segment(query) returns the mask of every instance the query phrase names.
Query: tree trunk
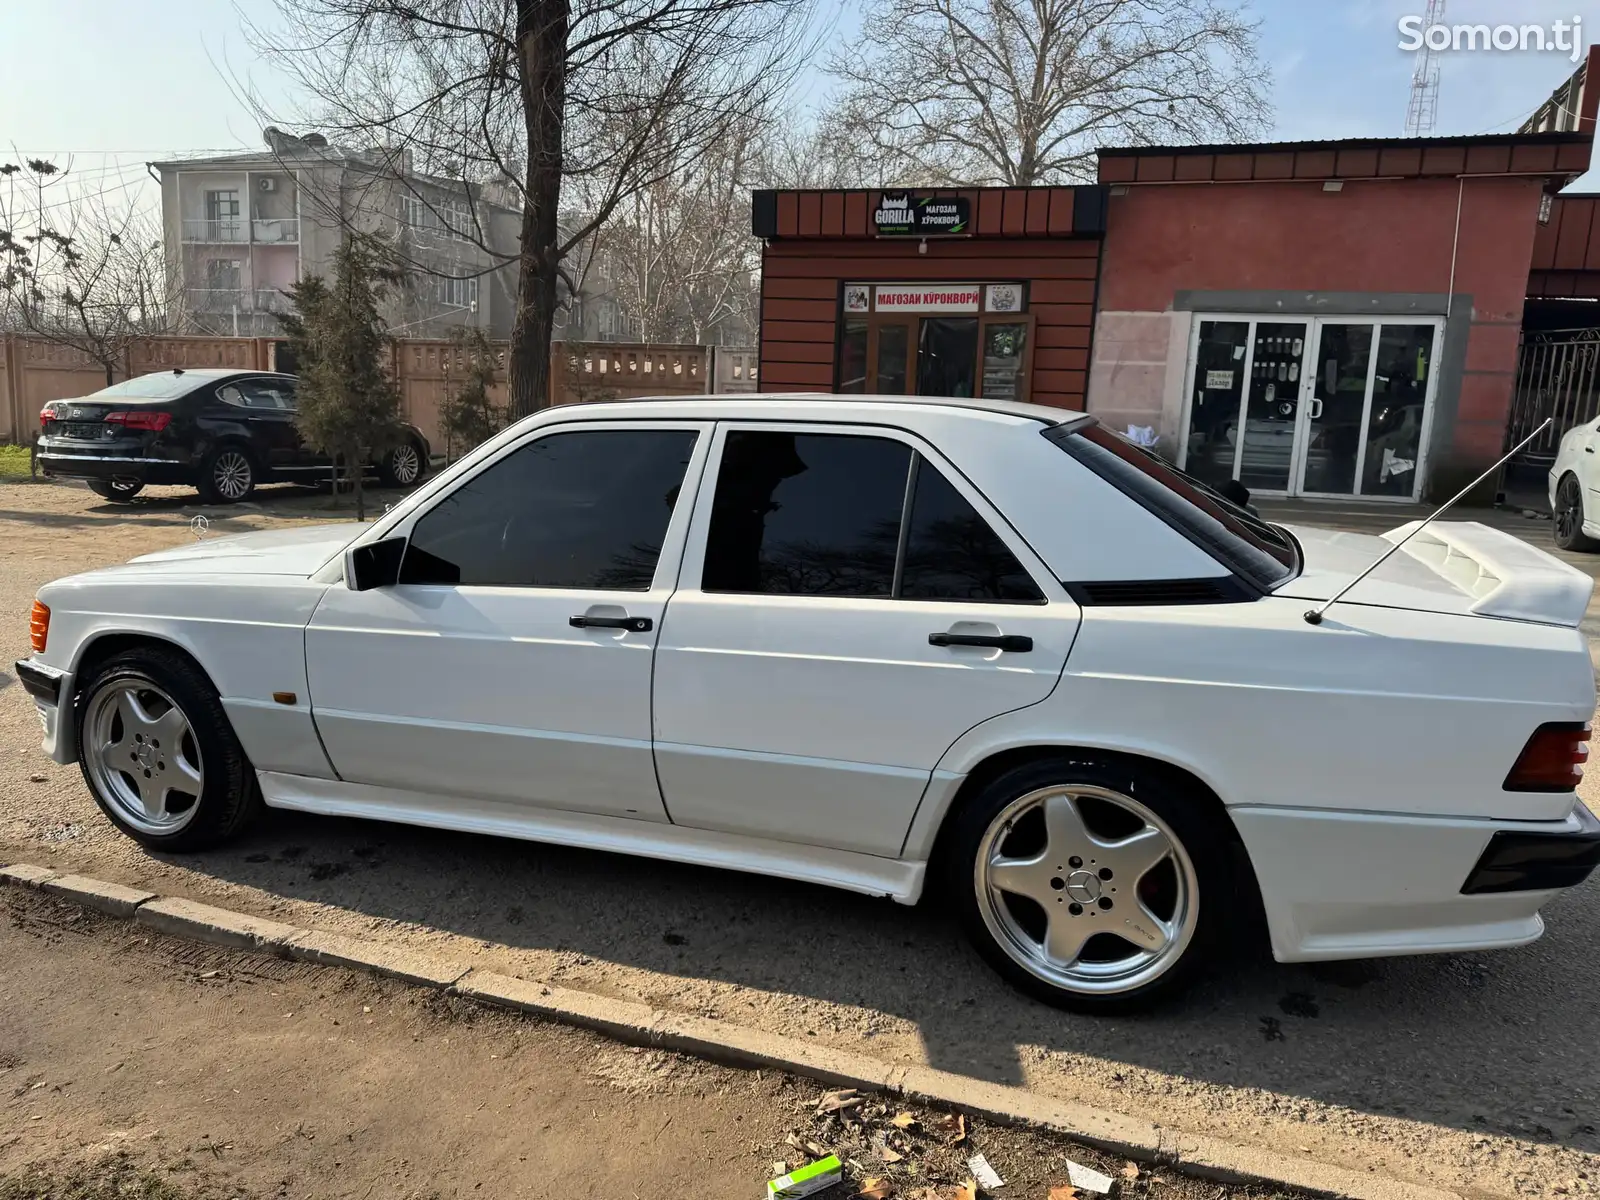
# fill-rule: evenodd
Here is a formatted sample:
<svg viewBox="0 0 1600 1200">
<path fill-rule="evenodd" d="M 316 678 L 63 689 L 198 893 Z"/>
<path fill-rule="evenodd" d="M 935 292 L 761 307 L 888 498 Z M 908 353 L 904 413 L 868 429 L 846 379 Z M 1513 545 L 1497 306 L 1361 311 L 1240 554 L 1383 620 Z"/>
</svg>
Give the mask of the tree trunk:
<svg viewBox="0 0 1600 1200">
<path fill-rule="evenodd" d="M 508 354 L 510 419 L 517 420 L 547 406 L 550 400 L 551 340 L 556 306 L 560 235 L 557 222 L 563 166 L 562 146 L 565 96 L 566 47 L 570 15 L 570 0 L 517 0 L 517 40 L 527 146 L 526 193 L 522 217 L 518 298 Z"/>
<path fill-rule="evenodd" d="M 358 524 L 365 521 L 363 485 L 364 481 L 364 459 L 359 447 L 353 447 L 345 456 L 347 472 L 352 480 L 357 513 Z"/>
</svg>

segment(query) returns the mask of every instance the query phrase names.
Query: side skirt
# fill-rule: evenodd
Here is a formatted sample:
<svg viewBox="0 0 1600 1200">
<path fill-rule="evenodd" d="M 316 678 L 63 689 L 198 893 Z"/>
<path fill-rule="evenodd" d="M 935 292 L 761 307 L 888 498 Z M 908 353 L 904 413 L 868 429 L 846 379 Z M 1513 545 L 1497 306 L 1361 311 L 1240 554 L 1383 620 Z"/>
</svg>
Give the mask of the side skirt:
<svg viewBox="0 0 1600 1200">
<path fill-rule="evenodd" d="M 518 807 L 490 801 L 450 797 L 272 772 L 256 772 L 267 806 L 325 815 L 366 818 L 606 851 L 802 880 L 869 895 L 889 897 L 902 904 L 915 904 L 921 896 L 927 863 L 896 859 L 622 818 Z"/>
</svg>

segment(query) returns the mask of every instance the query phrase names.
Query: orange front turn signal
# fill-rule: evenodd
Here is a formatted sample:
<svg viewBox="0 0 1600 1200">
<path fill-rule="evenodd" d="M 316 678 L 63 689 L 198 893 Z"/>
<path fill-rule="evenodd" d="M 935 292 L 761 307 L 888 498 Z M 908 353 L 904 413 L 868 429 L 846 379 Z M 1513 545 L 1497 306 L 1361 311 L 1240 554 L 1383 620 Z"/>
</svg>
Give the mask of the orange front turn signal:
<svg viewBox="0 0 1600 1200">
<path fill-rule="evenodd" d="M 37 599 L 33 605 L 29 625 L 30 638 L 32 650 L 37 653 L 42 653 L 46 650 L 50 620 L 50 609 Z"/>
</svg>

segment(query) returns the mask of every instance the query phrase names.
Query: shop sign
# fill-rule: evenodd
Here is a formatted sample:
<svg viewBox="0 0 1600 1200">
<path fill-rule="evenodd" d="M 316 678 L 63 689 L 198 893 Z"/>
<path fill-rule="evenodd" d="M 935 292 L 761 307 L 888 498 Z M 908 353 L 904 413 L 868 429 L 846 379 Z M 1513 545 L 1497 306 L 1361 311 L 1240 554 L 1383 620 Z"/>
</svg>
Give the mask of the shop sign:
<svg viewBox="0 0 1600 1200">
<path fill-rule="evenodd" d="M 875 289 L 876 311 L 880 313 L 952 312 L 975 313 L 979 311 L 982 287 L 975 284 L 933 284 L 929 285 L 880 285 Z"/>
<path fill-rule="evenodd" d="M 1231 390 L 1234 385 L 1234 372 L 1230 370 L 1207 370 L 1205 388 L 1209 390 Z"/>
<path fill-rule="evenodd" d="M 963 235 L 969 232 L 970 203 L 966 197 L 938 197 L 918 196 L 908 193 L 886 193 L 882 194 L 873 216 L 876 231 L 879 236 L 909 236 L 918 237 Z"/>
<path fill-rule="evenodd" d="M 848 313 L 865 313 L 870 311 L 871 289 L 868 285 L 860 284 L 846 284 L 844 291 L 844 311 Z"/>
<path fill-rule="evenodd" d="M 1023 287 L 1019 284 L 1011 283 L 989 285 L 986 289 L 985 311 L 996 313 L 1010 313 L 1021 312 L 1023 308 Z"/>
</svg>

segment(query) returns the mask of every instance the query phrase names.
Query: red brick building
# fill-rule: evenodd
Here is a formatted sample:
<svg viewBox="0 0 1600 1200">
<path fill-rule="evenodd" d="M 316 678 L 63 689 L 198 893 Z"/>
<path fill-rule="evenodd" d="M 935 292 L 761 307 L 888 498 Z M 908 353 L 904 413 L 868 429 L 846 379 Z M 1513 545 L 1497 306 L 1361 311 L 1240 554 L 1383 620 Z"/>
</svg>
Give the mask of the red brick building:
<svg viewBox="0 0 1600 1200">
<path fill-rule="evenodd" d="M 1480 137 L 1101 150 L 1095 187 L 934 191 L 760 192 L 753 199 L 753 231 L 764 239 L 760 378 L 763 389 L 1005 396 L 1094 412 L 1114 427 L 1150 429 L 1161 451 L 1204 479 L 1238 478 L 1259 494 L 1415 499 L 1456 484 L 1498 457 L 1507 438 L 1527 297 L 1600 297 L 1600 201 L 1554 196 L 1589 166 L 1597 94 L 1584 97 L 1578 128 Z"/>
</svg>

